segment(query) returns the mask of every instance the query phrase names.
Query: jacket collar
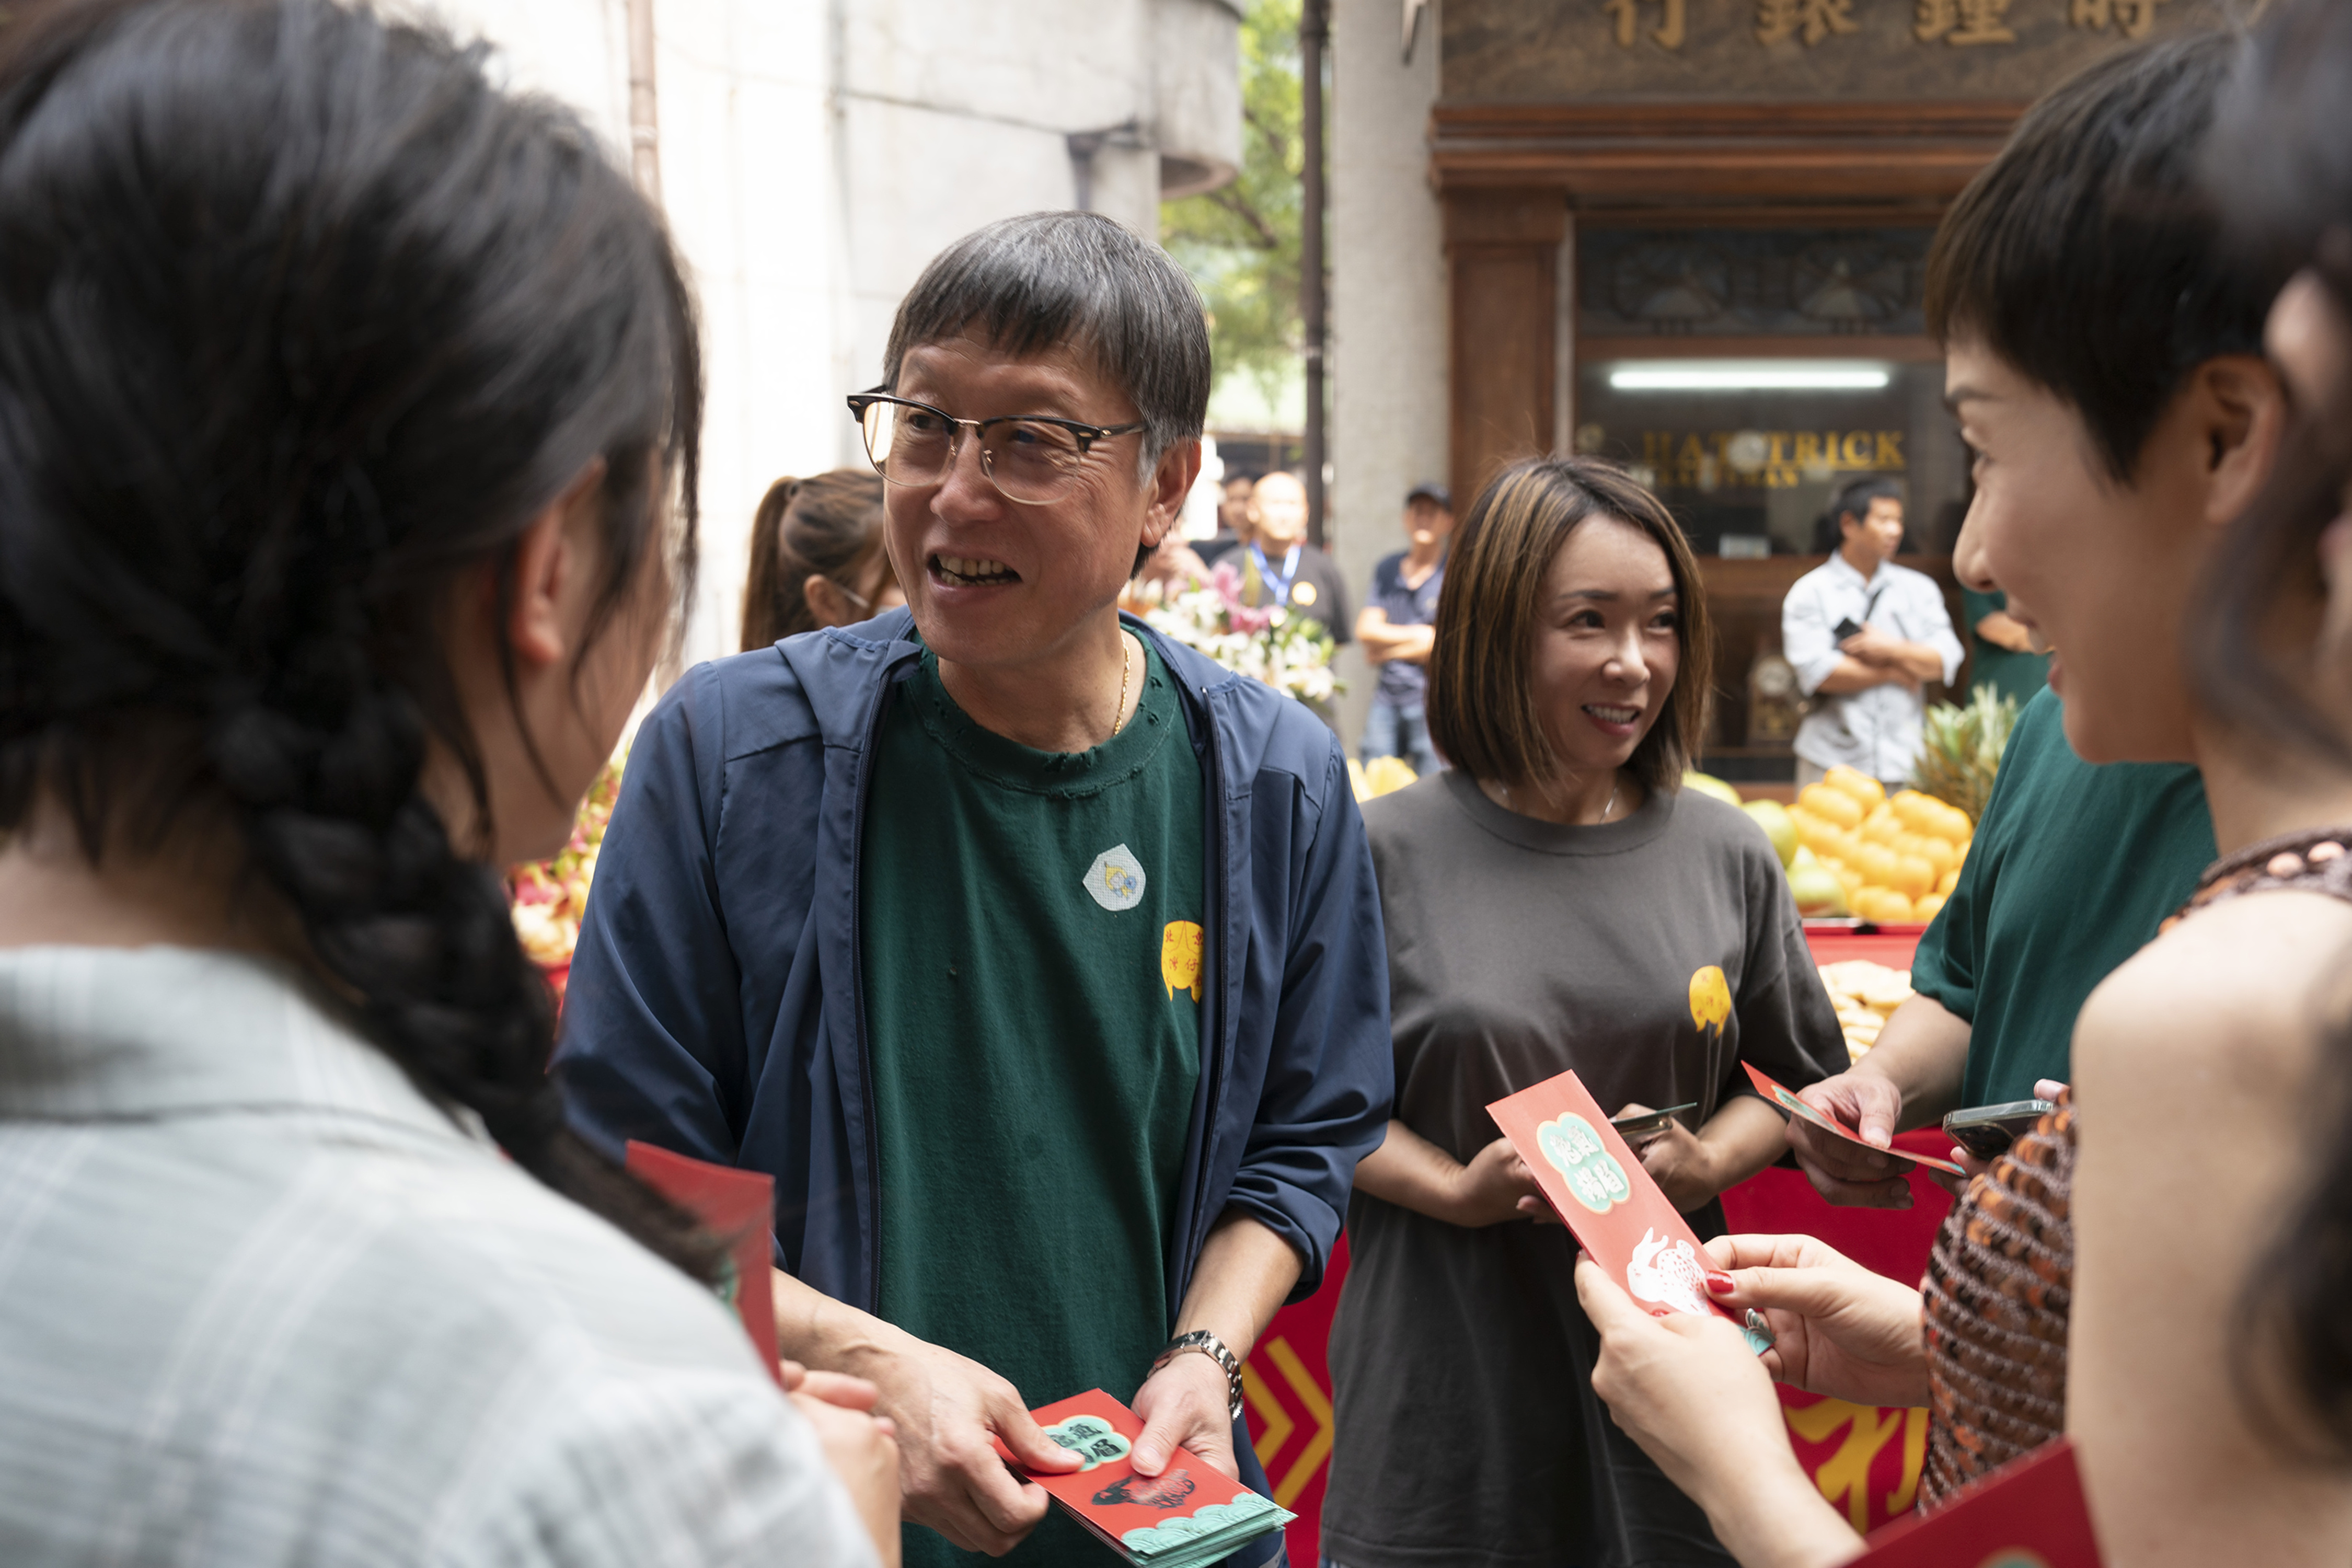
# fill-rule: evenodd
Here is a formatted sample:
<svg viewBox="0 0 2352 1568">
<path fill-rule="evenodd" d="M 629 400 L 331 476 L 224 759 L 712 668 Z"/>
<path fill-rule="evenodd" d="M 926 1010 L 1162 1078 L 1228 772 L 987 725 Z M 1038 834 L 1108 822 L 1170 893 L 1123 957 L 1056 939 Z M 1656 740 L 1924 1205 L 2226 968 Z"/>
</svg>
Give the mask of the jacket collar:
<svg viewBox="0 0 2352 1568">
<path fill-rule="evenodd" d="M 797 677 L 819 733 L 829 742 L 863 750 L 871 726 L 873 700 L 880 686 L 901 676 L 922 649 L 912 638 L 912 614 L 901 606 L 857 625 L 786 638 L 777 646 Z M 1212 693 L 1244 679 L 1195 650 L 1171 640 L 1139 618 L 1121 611 L 1122 626 L 1147 640 L 1174 675 L 1189 709 L 1200 713 Z"/>
<path fill-rule="evenodd" d="M 479 1136 L 426 1100 L 392 1060 L 323 1011 L 290 968 L 231 952 L 160 946 L 129 949 L 54 946 L 0 951 L 0 1117 L 37 1120 L 147 1120 L 208 1111 L 309 1110 L 355 1115 L 451 1140 Z"/>
</svg>

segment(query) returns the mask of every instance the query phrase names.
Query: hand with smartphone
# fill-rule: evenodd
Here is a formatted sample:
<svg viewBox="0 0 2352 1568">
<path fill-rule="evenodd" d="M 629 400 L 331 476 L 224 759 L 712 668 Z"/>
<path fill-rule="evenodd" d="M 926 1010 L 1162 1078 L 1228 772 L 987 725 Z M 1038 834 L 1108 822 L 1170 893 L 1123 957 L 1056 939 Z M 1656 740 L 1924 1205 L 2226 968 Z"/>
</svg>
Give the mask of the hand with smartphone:
<svg viewBox="0 0 2352 1568">
<path fill-rule="evenodd" d="M 2042 1117 L 2058 1109 L 2052 1099 L 2036 1098 L 1952 1111 L 1942 1119 L 1941 1126 L 1959 1148 L 1977 1160 L 1987 1163 L 2008 1152 L 2018 1137 L 2036 1125 Z M 2061 1087 L 2045 1083 L 2037 1085 L 2037 1089 Z"/>
</svg>

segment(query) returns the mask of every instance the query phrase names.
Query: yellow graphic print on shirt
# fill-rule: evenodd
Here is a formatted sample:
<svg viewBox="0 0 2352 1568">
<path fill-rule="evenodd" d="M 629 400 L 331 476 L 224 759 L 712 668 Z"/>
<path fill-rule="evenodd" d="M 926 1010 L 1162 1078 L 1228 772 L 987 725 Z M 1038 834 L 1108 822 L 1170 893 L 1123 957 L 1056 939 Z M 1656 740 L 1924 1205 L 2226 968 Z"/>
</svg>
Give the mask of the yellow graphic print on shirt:
<svg viewBox="0 0 2352 1568">
<path fill-rule="evenodd" d="M 1707 965 L 1695 971 L 1689 984 L 1689 1004 L 1695 1027 L 1704 1034 L 1711 1027 L 1718 1036 L 1731 1016 L 1731 1001 L 1726 975 L 1720 966 Z"/>
<path fill-rule="evenodd" d="M 1183 921 L 1170 921 L 1164 929 L 1161 956 L 1161 974 L 1171 1001 L 1179 991 L 1189 990 L 1195 1003 L 1202 997 L 1201 973 L 1203 947 L 1203 930 L 1198 923 Z"/>
</svg>

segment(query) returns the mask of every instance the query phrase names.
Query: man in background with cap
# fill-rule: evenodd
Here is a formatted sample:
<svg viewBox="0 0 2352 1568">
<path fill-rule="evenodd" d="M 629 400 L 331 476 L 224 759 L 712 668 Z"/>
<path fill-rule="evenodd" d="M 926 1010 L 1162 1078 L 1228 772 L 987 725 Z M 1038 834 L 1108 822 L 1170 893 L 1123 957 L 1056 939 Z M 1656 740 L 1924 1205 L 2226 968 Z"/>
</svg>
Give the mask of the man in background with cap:
<svg viewBox="0 0 2352 1568">
<path fill-rule="evenodd" d="M 1444 555 L 1454 521 L 1446 487 L 1423 482 L 1408 492 L 1403 514 L 1410 549 L 1385 556 L 1375 567 L 1366 602 L 1356 626 L 1357 638 L 1378 672 L 1377 685 L 1360 745 L 1360 759 L 1367 763 L 1382 756 L 1400 756 L 1423 776 L 1442 766 L 1430 741 L 1425 720 L 1426 664 L 1433 646 L 1433 626 L 1444 579 Z"/>
</svg>

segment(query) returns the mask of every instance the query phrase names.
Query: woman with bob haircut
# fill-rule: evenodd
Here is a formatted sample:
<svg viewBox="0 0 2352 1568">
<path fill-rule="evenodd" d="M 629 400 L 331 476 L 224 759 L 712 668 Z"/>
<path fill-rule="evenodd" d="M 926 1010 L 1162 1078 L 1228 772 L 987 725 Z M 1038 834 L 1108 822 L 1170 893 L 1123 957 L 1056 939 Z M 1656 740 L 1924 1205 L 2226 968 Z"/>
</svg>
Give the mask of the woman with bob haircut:
<svg viewBox="0 0 2352 1568">
<path fill-rule="evenodd" d="M 645 684 L 693 578 L 702 377 L 691 298 L 662 221 L 570 110 L 495 88 L 480 48 L 329 0 L 33 0 L 0 21 L 0 1563 L 159 1565 L 801 1563 L 860 1568 L 898 1557 L 897 1451 L 867 1385 L 765 1365 L 717 1294 L 726 1246 L 572 1131 L 548 1072 L 551 994 L 518 946 L 498 868 L 555 852 Z"/>
<path fill-rule="evenodd" d="M 1605 1106 L 1679 1110 L 1664 1131 L 1638 1143 L 1643 1165 L 1704 1237 L 1723 1229 L 1718 1193 L 1768 1164 L 1784 1147 L 1780 1116 L 1749 1090 L 1742 1059 L 1794 1087 L 1843 1065 L 1843 1040 L 1773 848 L 1748 817 L 1679 784 L 1706 727 L 1712 638 L 1696 566 L 1682 531 L 1657 499 L 1615 467 L 1581 458 L 1514 463 L 1484 488 L 1457 538 L 1438 614 L 1427 707 L 1432 737 L 1454 767 L 1366 805 L 1389 951 L 1398 1101 L 1382 1145 L 1359 1164 L 1349 1221 L 1352 1261 L 1330 1341 L 1338 1418 L 1324 1527 L 1327 1555 L 1349 1568 L 1556 1563 L 1598 1567 L 1725 1562 L 1702 1514 L 1610 1421 L 1588 1386 L 1598 1342 L 1575 1301 L 1572 1243 L 1550 1227 L 1533 1183 L 1484 1107 L 1572 1068 Z"/>
</svg>

